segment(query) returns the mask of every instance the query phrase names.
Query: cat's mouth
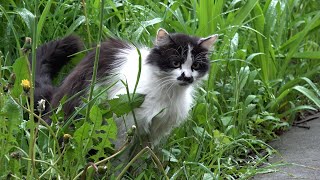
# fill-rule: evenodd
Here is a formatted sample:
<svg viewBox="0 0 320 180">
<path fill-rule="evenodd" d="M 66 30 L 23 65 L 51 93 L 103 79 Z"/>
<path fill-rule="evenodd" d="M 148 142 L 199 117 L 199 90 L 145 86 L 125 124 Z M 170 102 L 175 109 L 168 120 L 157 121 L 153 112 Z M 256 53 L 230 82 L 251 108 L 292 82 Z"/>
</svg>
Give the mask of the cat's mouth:
<svg viewBox="0 0 320 180">
<path fill-rule="evenodd" d="M 187 86 L 193 83 L 194 79 L 192 76 L 190 77 L 185 76 L 185 75 L 184 71 L 177 79 L 179 81 L 179 85 L 183 86 Z"/>
<path fill-rule="evenodd" d="M 187 86 L 193 83 L 185 82 L 179 82 L 179 85 L 182 86 Z"/>
</svg>

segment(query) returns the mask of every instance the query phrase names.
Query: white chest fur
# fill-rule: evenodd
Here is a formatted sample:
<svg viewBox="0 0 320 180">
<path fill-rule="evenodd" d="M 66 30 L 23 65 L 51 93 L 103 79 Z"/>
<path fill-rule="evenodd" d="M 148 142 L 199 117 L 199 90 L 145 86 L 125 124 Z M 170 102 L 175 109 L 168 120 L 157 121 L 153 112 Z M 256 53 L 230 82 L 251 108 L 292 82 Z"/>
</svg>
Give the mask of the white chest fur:
<svg viewBox="0 0 320 180">
<path fill-rule="evenodd" d="M 169 134 L 171 130 L 181 124 L 186 119 L 192 104 L 192 96 L 193 86 L 181 86 L 177 84 L 172 84 L 164 82 L 168 79 L 159 76 L 159 70 L 155 67 L 146 63 L 146 59 L 149 53 L 148 49 L 140 49 L 142 63 L 141 74 L 137 88 L 136 93 L 145 94 L 145 99 L 142 105 L 134 110 L 137 122 L 138 132 L 148 136 L 152 145 L 156 145 L 160 142 L 161 138 Z M 126 59 L 126 61 L 114 71 L 117 75 L 115 81 L 120 79 L 127 83 L 130 93 L 133 92 L 136 82 L 139 68 L 138 69 L 139 56 L 136 49 L 132 48 L 121 52 L 118 56 L 119 59 Z M 122 133 L 126 132 L 126 127 L 130 127 L 135 124 L 132 114 L 131 113 L 124 117 L 125 122 L 121 121 L 117 122 L 119 130 L 118 131 Z M 118 84 L 111 89 L 108 94 L 108 98 L 113 98 L 120 94 L 126 94 L 127 91 L 124 85 L 120 81 Z M 123 134 L 119 136 L 123 138 Z"/>
<path fill-rule="evenodd" d="M 150 89 L 146 91 L 148 92 L 146 95 L 145 100 L 141 107 L 136 109 L 137 119 L 141 129 L 149 135 L 151 141 L 154 145 L 158 144 L 161 138 L 169 134 L 171 130 L 179 125 L 187 118 L 188 112 L 192 104 L 191 87 L 187 88 L 184 87 L 182 88 L 178 86 L 170 90 L 166 89 L 162 90 L 158 89 Z M 137 93 L 144 93 L 139 91 L 142 91 L 146 89 L 139 88 Z"/>
</svg>

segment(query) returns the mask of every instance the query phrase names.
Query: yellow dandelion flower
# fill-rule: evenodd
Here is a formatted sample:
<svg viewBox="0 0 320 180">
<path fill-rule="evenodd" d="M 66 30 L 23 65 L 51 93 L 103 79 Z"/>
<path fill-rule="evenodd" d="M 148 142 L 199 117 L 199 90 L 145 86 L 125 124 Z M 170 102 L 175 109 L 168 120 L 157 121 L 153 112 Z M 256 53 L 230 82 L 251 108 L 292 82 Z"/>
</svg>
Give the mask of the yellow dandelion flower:
<svg viewBox="0 0 320 180">
<path fill-rule="evenodd" d="M 31 85 L 30 86 L 30 81 L 26 79 L 24 79 L 23 81 L 22 79 L 21 86 L 22 86 L 24 91 L 27 93 L 29 92 Z"/>
<path fill-rule="evenodd" d="M 70 134 L 65 134 L 64 133 L 63 138 L 64 143 L 68 143 L 69 141 L 72 137 Z"/>
</svg>

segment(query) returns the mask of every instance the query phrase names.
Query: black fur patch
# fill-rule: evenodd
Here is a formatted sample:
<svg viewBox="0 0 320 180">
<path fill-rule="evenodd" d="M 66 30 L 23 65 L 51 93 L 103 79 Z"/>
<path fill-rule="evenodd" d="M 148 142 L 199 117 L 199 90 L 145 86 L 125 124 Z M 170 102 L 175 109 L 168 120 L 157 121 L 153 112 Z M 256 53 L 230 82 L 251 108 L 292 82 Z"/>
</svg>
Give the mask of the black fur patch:
<svg viewBox="0 0 320 180">
<path fill-rule="evenodd" d="M 50 106 L 48 102 L 50 102 L 53 95 L 57 88 L 52 85 L 52 80 L 55 75 L 57 75 L 63 66 L 68 63 L 71 59 L 70 55 L 74 54 L 82 50 L 82 44 L 79 38 L 75 36 L 70 36 L 63 39 L 49 42 L 37 48 L 36 55 L 36 73 L 35 96 L 35 103 L 42 99 L 46 99 L 46 108 L 45 113 Z M 30 55 L 29 57 L 30 64 L 32 63 Z"/>
<path fill-rule="evenodd" d="M 95 57 L 95 50 L 92 50 L 72 71 L 66 78 L 55 94 L 53 96 L 51 103 L 53 107 L 57 107 L 59 105 L 59 101 L 66 95 L 70 97 L 78 93 L 76 97 L 67 102 L 63 107 L 66 117 L 70 116 L 74 112 L 74 108 L 80 105 L 81 101 L 79 97 L 85 95 L 86 91 L 82 91 L 90 86 L 90 81 L 92 78 L 94 61 Z M 128 44 L 120 40 L 112 39 L 108 39 L 103 43 L 101 44 L 100 51 L 100 55 L 98 67 L 97 78 L 98 80 L 106 77 L 114 67 L 113 68 L 113 63 L 117 60 L 116 55 L 119 51 L 119 49 L 126 49 L 130 48 Z"/>
</svg>

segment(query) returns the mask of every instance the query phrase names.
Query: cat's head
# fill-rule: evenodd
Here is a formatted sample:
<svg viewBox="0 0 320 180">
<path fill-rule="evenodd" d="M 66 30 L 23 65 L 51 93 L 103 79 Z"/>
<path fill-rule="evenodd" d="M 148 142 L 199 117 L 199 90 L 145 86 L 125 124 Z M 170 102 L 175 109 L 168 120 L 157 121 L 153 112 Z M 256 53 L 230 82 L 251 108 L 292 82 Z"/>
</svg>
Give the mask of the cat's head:
<svg viewBox="0 0 320 180">
<path fill-rule="evenodd" d="M 165 81 L 171 84 L 176 84 L 182 86 L 187 86 L 192 84 L 205 76 L 208 72 L 210 68 L 210 63 L 208 57 L 208 55 L 212 49 L 214 43 L 217 39 L 219 35 L 214 35 L 204 38 L 200 38 L 187 35 L 183 34 L 169 34 L 165 29 L 159 29 L 157 33 L 156 41 L 155 46 L 151 51 L 148 58 L 149 63 L 156 67 L 157 71 L 155 73 L 161 78 Z"/>
</svg>

